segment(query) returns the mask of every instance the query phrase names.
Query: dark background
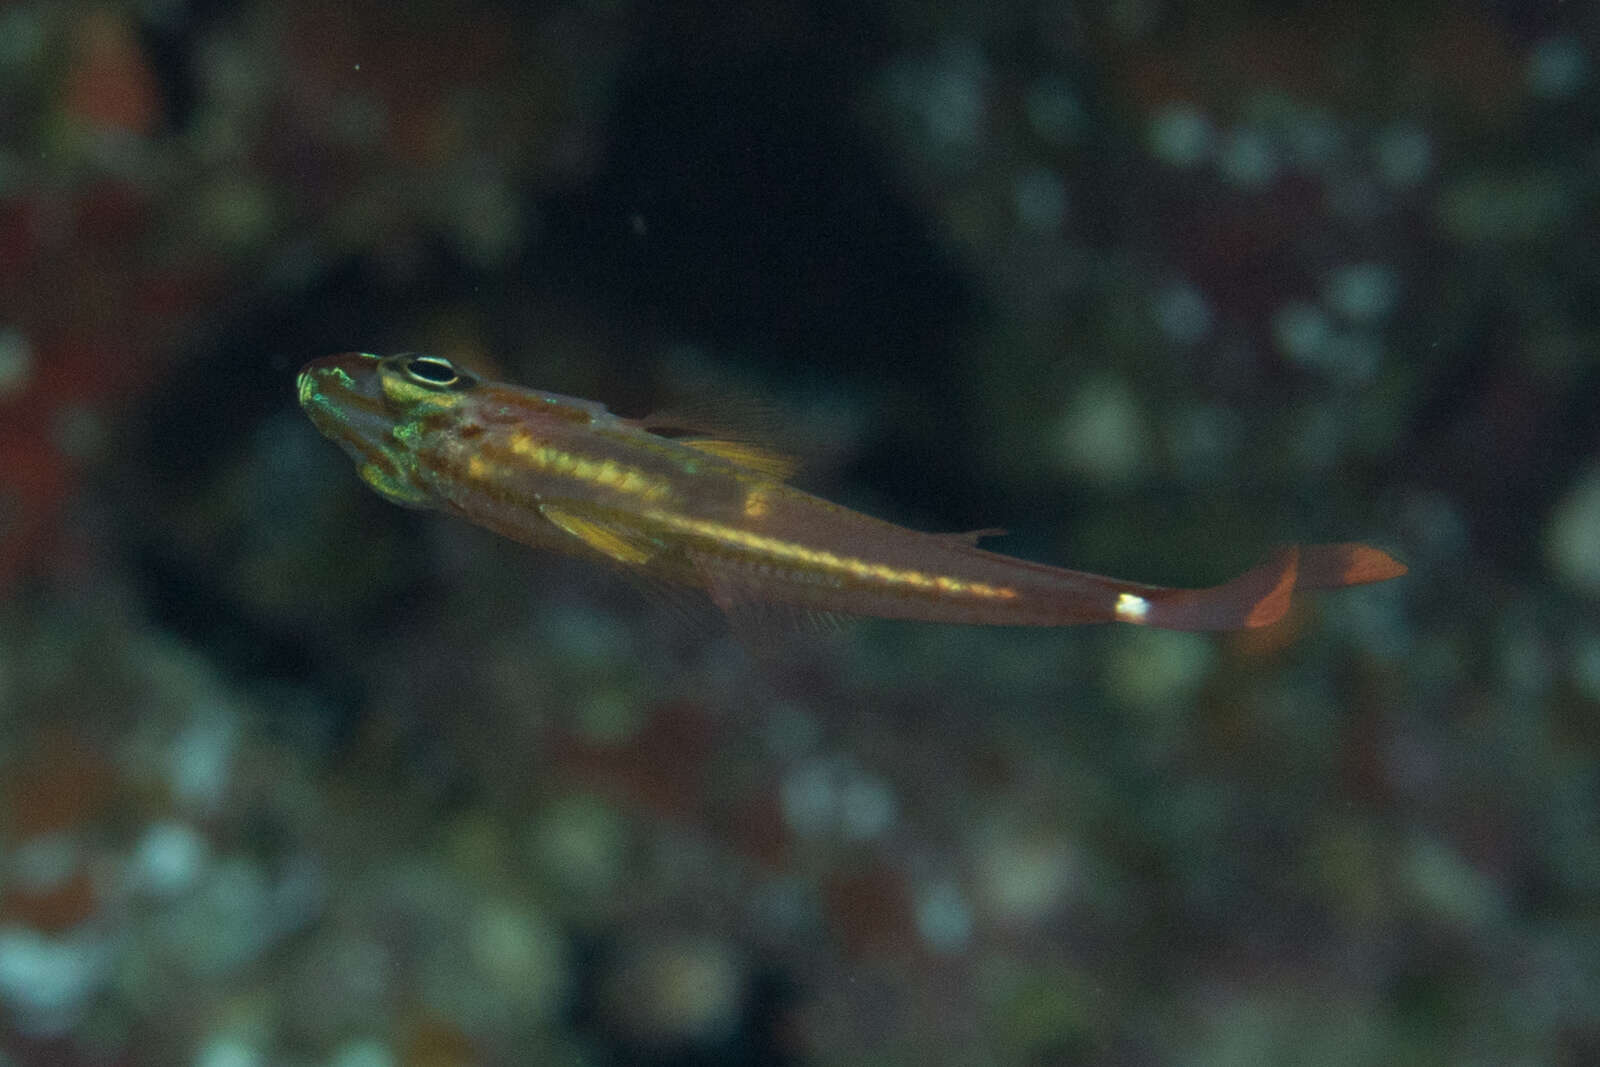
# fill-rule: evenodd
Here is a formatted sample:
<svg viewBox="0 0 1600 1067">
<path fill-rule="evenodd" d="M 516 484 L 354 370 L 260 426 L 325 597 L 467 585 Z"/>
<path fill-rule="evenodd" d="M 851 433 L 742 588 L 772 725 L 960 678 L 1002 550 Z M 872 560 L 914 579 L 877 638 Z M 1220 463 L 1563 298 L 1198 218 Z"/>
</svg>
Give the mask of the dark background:
<svg viewBox="0 0 1600 1067">
<path fill-rule="evenodd" d="M 935 1063 L 1587 1062 L 1600 1055 L 1600 623 L 1600 379 L 1598 26 L 1590 4 L 183 4 L 9 3 L 0 13 L 0 1050 L 16 1064 Z M 624 581 L 377 498 L 294 407 L 293 374 L 310 357 L 343 350 L 439 352 L 520 384 L 601 400 L 625 415 L 674 406 L 763 412 L 773 440 L 806 458 L 802 486 L 920 529 L 1009 528 L 999 551 L 1139 580 L 1198 585 L 1225 579 L 1284 541 L 1368 539 L 1411 565 L 1402 581 L 1308 599 L 1283 625 L 1241 636 L 1177 635 L 1115 627 L 1034 633 L 862 622 L 832 636 L 789 634 L 752 657 L 738 634 L 664 608 Z"/>
</svg>

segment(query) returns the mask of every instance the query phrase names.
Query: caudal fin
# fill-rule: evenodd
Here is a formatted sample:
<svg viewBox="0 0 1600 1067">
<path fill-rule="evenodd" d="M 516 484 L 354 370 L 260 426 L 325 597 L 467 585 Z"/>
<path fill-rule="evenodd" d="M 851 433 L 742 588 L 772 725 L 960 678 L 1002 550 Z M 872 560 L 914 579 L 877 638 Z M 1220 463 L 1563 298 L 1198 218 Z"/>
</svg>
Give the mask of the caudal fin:
<svg viewBox="0 0 1600 1067">
<path fill-rule="evenodd" d="M 1268 625 L 1278 620 L 1287 610 L 1297 582 L 1299 553 L 1297 548 L 1291 546 L 1276 551 L 1267 562 L 1221 585 L 1202 589 L 1156 589 L 1144 596 L 1127 596 L 1118 604 L 1117 617 L 1122 620 L 1165 629 L 1200 631 L 1245 629 Z"/>
<path fill-rule="evenodd" d="M 1337 543 L 1301 546 L 1296 589 L 1333 589 L 1388 580 L 1407 574 L 1407 567 L 1382 551 L 1360 543 Z"/>
<path fill-rule="evenodd" d="M 1220 586 L 1194 590 L 1155 589 L 1141 595 L 1125 594 L 1117 605 L 1116 617 L 1122 621 L 1176 630 L 1227 630 L 1257 628 L 1275 623 L 1286 613 L 1294 591 L 1324 590 L 1388 580 L 1406 574 L 1406 567 L 1382 551 L 1356 542 L 1282 547 L 1265 563 Z"/>
</svg>

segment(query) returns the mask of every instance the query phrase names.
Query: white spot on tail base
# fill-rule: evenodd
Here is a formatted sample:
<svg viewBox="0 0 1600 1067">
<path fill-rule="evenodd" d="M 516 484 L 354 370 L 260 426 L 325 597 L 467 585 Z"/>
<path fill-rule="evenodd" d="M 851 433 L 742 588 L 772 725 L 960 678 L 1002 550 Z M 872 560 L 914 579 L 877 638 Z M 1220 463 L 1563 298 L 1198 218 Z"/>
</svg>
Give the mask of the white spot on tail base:
<svg viewBox="0 0 1600 1067">
<path fill-rule="evenodd" d="M 1149 611 L 1149 603 L 1146 599 L 1131 593 L 1121 593 L 1118 598 L 1115 608 L 1115 617 L 1121 621 L 1140 625 L 1146 621 Z"/>
</svg>

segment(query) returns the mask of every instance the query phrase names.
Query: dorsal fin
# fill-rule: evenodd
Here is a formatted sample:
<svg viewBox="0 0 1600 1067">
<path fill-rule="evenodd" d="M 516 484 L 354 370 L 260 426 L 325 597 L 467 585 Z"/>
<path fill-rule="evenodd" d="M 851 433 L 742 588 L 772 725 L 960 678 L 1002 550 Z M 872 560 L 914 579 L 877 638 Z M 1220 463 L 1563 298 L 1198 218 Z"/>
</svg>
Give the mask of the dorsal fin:
<svg viewBox="0 0 1600 1067">
<path fill-rule="evenodd" d="M 790 478 L 798 467 L 798 463 L 792 458 L 745 441 L 707 438 L 680 438 L 678 443 L 715 455 L 730 462 L 779 481 L 785 481 Z"/>
<path fill-rule="evenodd" d="M 1007 532 L 1005 529 L 992 527 L 968 531 L 930 534 L 930 536 L 959 547 L 975 547 L 980 539 L 1002 536 Z"/>
</svg>

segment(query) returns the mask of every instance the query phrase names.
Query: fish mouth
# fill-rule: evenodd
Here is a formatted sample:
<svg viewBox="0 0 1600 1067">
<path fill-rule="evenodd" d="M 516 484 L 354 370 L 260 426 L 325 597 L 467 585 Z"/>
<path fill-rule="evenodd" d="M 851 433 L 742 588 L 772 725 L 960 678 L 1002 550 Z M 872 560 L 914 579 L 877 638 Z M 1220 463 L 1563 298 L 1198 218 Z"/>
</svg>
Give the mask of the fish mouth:
<svg viewBox="0 0 1600 1067">
<path fill-rule="evenodd" d="M 321 358 L 307 363 L 298 374 L 296 384 L 298 402 L 318 430 L 332 439 L 344 443 L 352 436 L 370 438 L 379 433 L 387 433 L 395 421 L 386 409 L 376 371 L 380 358 L 374 355 L 351 352 Z"/>
<path fill-rule="evenodd" d="M 358 474 L 373 488 L 396 503 L 408 506 L 424 506 L 427 494 L 415 482 L 414 464 L 393 432 L 400 421 L 387 403 L 377 371 L 382 357 L 365 353 L 350 352 L 326 357 L 307 363 L 298 374 L 296 384 L 298 402 L 318 431 L 341 447 L 357 465 Z"/>
<path fill-rule="evenodd" d="M 382 358 L 368 353 L 347 352 L 312 360 L 303 366 L 297 377 L 298 399 L 303 407 L 310 407 L 321 393 L 339 393 L 345 396 L 362 396 L 374 399 L 382 395 L 375 372 Z"/>
<path fill-rule="evenodd" d="M 297 393 L 297 400 L 301 407 L 309 413 L 313 409 L 319 390 L 316 374 L 309 365 L 300 371 L 296 379 Z"/>
</svg>

